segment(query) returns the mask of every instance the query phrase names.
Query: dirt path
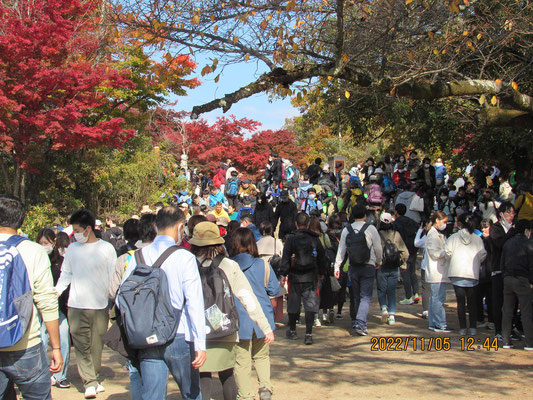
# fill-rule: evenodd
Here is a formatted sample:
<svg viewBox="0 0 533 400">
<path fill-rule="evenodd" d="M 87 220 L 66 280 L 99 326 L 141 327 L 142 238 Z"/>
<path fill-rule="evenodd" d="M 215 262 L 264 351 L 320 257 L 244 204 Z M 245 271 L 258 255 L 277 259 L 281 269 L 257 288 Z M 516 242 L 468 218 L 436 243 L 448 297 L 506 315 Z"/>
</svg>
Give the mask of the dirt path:
<svg viewBox="0 0 533 400">
<path fill-rule="evenodd" d="M 491 399 L 533 399 L 533 353 L 521 350 L 523 344 L 516 341 L 517 349 L 509 350 L 487 351 L 476 344 L 473 351 L 462 351 L 458 334 L 435 334 L 427 329 L 427 322 L 416 315 L 421 312 L 421 305 L 398 305 L 397 324 L 391 327 L 380 323 L 377 301 L 374 297 L 369 318 L 369 337 L 354 336 L 351 332 L 349 319 L 346 311 L 342 320 L 337 320 L 333 326 L 314 328 L 315 345 L 309 346 L 303 344 L 304 328 L 297 328 L 302 340 L 292 342 L 284 338 L 285 327 L 278 328 L 276 341 L 271 350 L 272 378 L 275 389 L 273 398 L 277 400 L 324 399 L 439 399 L 468 398 Z M 103 375 L 106 392 L 99 395 L 97 399 L 128 400 L 128 372 L 122 369 L 123 359 L 106 348 L 103 360 Z M 389 336 L 450 337 L 450 351 L 420 350 L 421 340 L 416 341 L 418 348 L 415 352 L 411 341 L 406 351 L 371 351 L 372 337 Z M 53 389 L 53 399 L 66 400 L 83 399 L 82 385 L 77 373 L 73 352 L 69 377 L 74 386 L 69 389 Z M 453 292 L 448 292 L 447 318 L 451 327 L 457 327 Z M 168 400 L 181 399 L 176 384 L 170 379 Z M 490 330 L 481 330 L 476 338 L 481 340 L 489 336 Z M 219 390 L 213 397 L 218 400 L 223 398 Z"/>
</svg>

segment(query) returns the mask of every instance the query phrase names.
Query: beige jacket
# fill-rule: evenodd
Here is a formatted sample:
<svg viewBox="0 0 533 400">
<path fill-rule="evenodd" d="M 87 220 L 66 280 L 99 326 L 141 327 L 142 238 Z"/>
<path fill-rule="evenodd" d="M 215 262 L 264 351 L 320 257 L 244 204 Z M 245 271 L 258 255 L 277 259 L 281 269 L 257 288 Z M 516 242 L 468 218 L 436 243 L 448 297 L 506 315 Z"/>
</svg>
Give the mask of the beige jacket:
<svg viewBox="0 0 533 400">
<path fill-rule="evenodd" d="M 224 258 L 219 266 L 224 272 L 228 280 L 232 291 L 235 296 L 241 303 L 254 323 L 256 323 L 263 333 L 266 334 L 272 332 L 270 325 L 254 293 L 248 280 L 236 262 L 227 258 Z M 215 341 L 232 342 L 238 342 L 239 340 L 238 333 L 237 333 L 218 339 Z M 211 263 L 205 260 L 204 266 L 208 267 Z M 203 260 L 199 260 L 201 264 Z"/>
</svg>

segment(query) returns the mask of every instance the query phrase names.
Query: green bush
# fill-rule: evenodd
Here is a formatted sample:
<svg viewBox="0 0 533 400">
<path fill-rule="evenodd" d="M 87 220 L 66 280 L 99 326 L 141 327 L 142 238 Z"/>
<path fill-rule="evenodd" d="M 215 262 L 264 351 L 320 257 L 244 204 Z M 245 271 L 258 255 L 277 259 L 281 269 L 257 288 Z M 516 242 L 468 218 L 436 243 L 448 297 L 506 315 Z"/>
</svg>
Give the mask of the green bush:
<svg viewBox="0 0 533 400">
<path fill-rule="evenodd" d="M 60 216 L 58 211 L 51 203 L 44 203 L 46 204 L 35 205 L 28 208 L 22 228 L 22 232 L 27 235 L 30 239 L 34 240 L 40 230 L 46 227 L 51 227 L 54 222 L 60 222 Z"/>
</svg>

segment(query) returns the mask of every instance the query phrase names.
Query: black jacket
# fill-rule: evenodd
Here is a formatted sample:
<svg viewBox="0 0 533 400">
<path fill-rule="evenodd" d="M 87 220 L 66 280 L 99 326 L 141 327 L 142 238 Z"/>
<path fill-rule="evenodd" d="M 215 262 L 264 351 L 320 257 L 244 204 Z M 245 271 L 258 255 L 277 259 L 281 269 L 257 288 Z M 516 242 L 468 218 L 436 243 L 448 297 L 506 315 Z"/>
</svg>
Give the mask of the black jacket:
<svg viewBox="0 0 533 400">
<path fill-rule="evenodd" d="M 411 256 L 417 253 L 417 249 L 414 245 L 414 242 L 419 226 L 415 221 L 408 217 L 404 216 L 398 216 L 393 223 L 393 229 L 399 232 L 401 237 L 405 244 Z"/>
<path fill-rule="evenodd" d="M 274 226 L 274 214 L 272 206 L 268 203 L 265 198 L 265 203 L 262 207 L 257 204 L 254 213 L 252 217 L 254 225 L 258 227 L 260 226 L 261 222 L 266 221 L 270 222 Z"/>
<path fill-rule="evenodd" d="M 514 228 L 511 228 L 506 234 L 503 227 L 499 221 L 497 223 L 493 224 L 490 228 L 489 238 L 487 238 L 490 245 L 491 252 L 490 253 L 490 259 L 487 263 L 489 273 L 501 271 L 500 267 L 503 248 L 506 241 L 513 237 L 515 234 Z"/>
<path fill-rule="evenodd" d="M 296 230 L 295 219 L 298 212 L 296 204 L 293 201 L 289 200 L 286 202 L 282 201 L 278 204 L 274 213 L 274 231 L 280 221 L 279 234 L 280 239 L 284 239 L 287 234 L 292 232 Z"/>
<path fill-rule="evenodd" d="M 293 234 L 288 236 L 285 243 L 283 251 L 281 271 L 281 275 L 285 276 L 289 275 L 289 282 L 297 283 L 314 282 L 318 281 L 318 275 L 325 275 L 327 266 L 325 251 L 319 239 L 319 235 L 311 231 L 300 229 Z"/>
<path fill-rule="evenodd" d="M 322 173 L 322 169 L 319 164 L 314 163 L 310 165 L 309 165 L 305 173 L 309 176 L 309 180 L 312 185 L 313 183 L 313 185 L 317 183 Z"/>
<path fill-rule="evenodd" d="M 271 177 L 272 181 L 276 182 L 281 183 L 282 179 L 282 171 L 282 164 L 283 166 L 282 159 L 278 158 L 273 161 L 271 168 Z"/>
<path fill-rule="evenodd" d="M 431 183 L 430 187 L 434 188 L 436 184 L 436 172 L 434 167 L 430 165 L 429 169 L 430 179 L 430 183 Z M 425 179 L 425 169 L 423 165 L 422 165 L 417 172 L 417 181 L 428 184 L 427 183 Z"/>
<path fill-rule="evenodd" d="M 500 267 L 504 276 L 519 276 L 528 278 L 529 282 L 533 285 L 533 241 L 529 239 L 523 234 L 518 234 L 506 241 L 503 247 Z"/>
</svg>

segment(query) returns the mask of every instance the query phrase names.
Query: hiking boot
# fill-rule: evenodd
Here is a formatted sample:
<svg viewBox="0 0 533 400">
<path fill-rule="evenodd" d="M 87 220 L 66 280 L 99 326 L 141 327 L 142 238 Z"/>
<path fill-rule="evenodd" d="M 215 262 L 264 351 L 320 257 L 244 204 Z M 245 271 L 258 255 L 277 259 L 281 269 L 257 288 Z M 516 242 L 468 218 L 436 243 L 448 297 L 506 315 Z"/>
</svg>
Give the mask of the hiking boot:
<svg viewBox="0 0 533 400">
<path fill-rule="evenodd" d="M 312 334 L 305 334 L 304 343 L 306 345 L 312 345 L 313 343 L 313 339 Z"/>
<path fill-rule="evenodd" d="M 286 331 L 286 335 L 287 339 L 292 340 L 297 340 L 298 338 L 296 331 L 293 331 L 289 329 L 289 330 Z"/>
<path fill-rule="evenodd" d="M 272 393 L 268 388 L 264 387 L 260 387 L 258 393 L 259 391 L 259 400 L 271 400 L 272 396 Z"/>
<path fill-rule="evenodd" d="M 68 388 L 72 385 L 70 383 L 67 379 L 63 379 L 65 380 L 59 381 L 56 383 L 57 387 L 62 388 Z"/>
<path fill-rule="evenodd" d="M 395 323 L 395 316 L 393 315 L 389 315 L 387 323 L 389 324 L 387 325 L 394 325 Z"/>
<path fill-rule="evenodd" d="M 383 324 L 387 323 L 389 316 L 388 311 L 386 307 L 383 307 L 382 310 L 381 319 Z"/>
<path fill-rule="evenodd" d="M 403 305 L 410 305 L 414 304 L 414 301 L 412 296 L 411 298 L 407 298 L 402 300 L 401 299 L 399 303 Z"/>
</svg>

